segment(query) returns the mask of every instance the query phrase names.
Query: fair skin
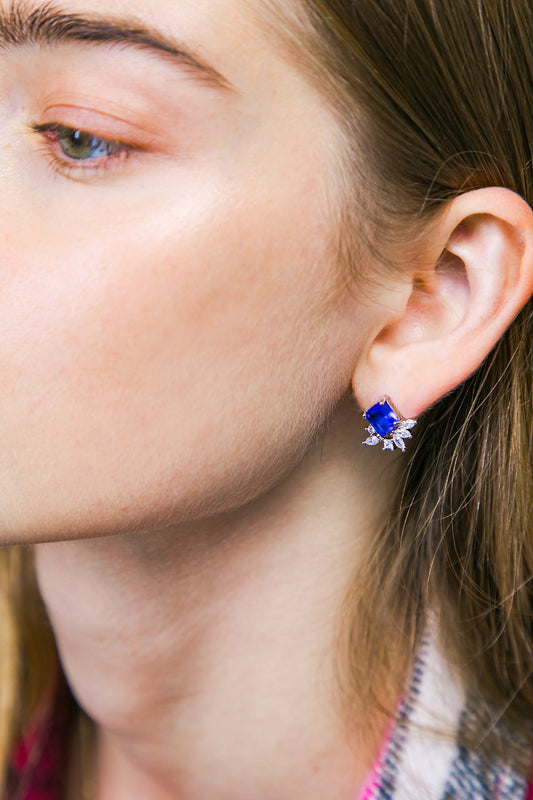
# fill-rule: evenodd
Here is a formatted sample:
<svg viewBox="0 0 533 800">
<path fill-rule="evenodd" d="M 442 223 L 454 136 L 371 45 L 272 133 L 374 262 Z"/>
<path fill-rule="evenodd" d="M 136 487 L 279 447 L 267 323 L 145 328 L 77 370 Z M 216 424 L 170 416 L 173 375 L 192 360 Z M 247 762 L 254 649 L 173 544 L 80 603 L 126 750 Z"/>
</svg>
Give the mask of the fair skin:
<svg viewBox="0 0 533 800">
<path fill-rule="evenodd" d="M 145 0 L 125 3 L 108 0 L 105 19 L 127 13 L 137 26 L 157 27 L 210 66 L 207 70 L 141 49 L 69 41 L 11 46 L 0 55 L 0 82 L 5 99 L 1 152 L 3 269 L 1 331 L 3 373 L 1 429 L 2 542 L 47 542 L 36 547 L 38 580 L 57 638 L 63 666 L 78 699 L 96 724 L 98 749 L 92 764 L 98 800 L 314 800 L 355 798 L 387 724 L 382 716 L 364 720 L 356 708 L 348 725 L 338 699 L 336 649 L 342 603 L 360 559 L 387 511 L 402 459 L 358 445 L 364 435 L 358 412 L 389 393 L 405 416 L 416 416 L 475 369 L 533 290 L 531 215 L 521 199 L 504 190 L 482 190 L 457 199 L 422 237 L 416 262 L 399 255 L 404 270 L 365 293 L 340 279 L 335 256 L 335 176 L 342 148 L 337 125 L 320 94 L 264 35 L 248 4 L 234 0 Z M 131 146 L 129 157 L 69 159 L 59 144 L 57 124 Z M 102 14 L 98 0 L 69 0 L 62 9 L 82 15 Z M 72 780 L 71 800 L 80 798 L 80 780 Z M 57 173 L 50 170 L 50 155 L 63 162 Z"/>
<path fill-rule="evenodd" d="M 379 715 L 359 729 L 345 724 L 335 674 L 339 613 L 364 534 L 375 527 L 378 514 L 371 504 L 380 496 L 371 480 L 359 477 L 351 455 L 360 442 L 352 410 L 347 407 L 322 442 L 286 482 L 225 520 L 199 523 L 169 534 L 131 535 L 79 542 L 42 545 L 38 550 L 39 581 L 58 638 L 63 664 L 79 700 L 100 726 L 98 781 L 98 800 L 218 798 L 280 800 L 333 797 L 354 800 L 379 745 L 387 720 Z M 390 465 L 381 488 L 393 478 Z M 377 461 L 377 451 L 366 464 Z"/>
</svg>

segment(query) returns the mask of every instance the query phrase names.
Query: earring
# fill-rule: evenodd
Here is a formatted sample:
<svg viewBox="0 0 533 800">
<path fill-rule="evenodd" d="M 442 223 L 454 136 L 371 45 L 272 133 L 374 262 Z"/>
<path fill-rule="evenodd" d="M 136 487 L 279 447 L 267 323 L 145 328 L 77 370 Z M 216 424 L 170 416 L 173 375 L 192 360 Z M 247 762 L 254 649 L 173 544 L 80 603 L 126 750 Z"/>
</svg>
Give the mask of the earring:
<svg viewBox="0 0 533 800">
<path fill-rule="evenodd" d="M 365 412 L 362 417 L 370 423 L 366 430 L 370 435 L 362 444 L 373 446 L 383 441 L 383 450 L 394 450 L 395 446 L 404 452 L 406 448 L 405 439 L 412 439 L 411 429 L 417 424 L 416 420 L 403 418 L 393 406 L 390 398 L 385 397 Z"/>
</svg>

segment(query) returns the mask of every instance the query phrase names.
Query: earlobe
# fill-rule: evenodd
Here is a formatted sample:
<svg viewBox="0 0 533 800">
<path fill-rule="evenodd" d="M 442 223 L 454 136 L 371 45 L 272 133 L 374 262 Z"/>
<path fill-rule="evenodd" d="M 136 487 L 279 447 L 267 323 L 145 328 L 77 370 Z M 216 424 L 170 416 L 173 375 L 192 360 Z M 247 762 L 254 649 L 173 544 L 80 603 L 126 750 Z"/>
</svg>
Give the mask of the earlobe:
<svg viewBox="0 0 533 800">
<path fill-rule="evenodd" d="M 432 256 L 423 269 L 418 268 L 409 275 L 410 291 L 402 311 L 384 324 L 359 361 L 353 376 L 354 394 L 362 408 L 367 408 L 388 394 L 405 417 L 417 417 L 429 406 L 466 379 L 482 362 L 533 293 L 533 212 L 523 199 L 509 190 L 497 187 L 469 192 L 453 201 L 428 230 L 421 246 Z"/>
</svg>

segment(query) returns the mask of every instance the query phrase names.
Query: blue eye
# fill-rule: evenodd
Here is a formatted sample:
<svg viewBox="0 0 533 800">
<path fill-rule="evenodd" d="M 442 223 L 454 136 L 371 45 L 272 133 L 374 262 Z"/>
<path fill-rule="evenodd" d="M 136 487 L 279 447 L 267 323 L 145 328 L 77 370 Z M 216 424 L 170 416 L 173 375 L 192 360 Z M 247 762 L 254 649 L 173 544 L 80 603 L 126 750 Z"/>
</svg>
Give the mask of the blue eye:
<svg viewBox="0 0 533 800">
<path fill-rule="evenodd" d="M 119 151 L 120 147 L 119 143 L 104 139 L 88 132 L 73 129 L 59 125 L 55 129 L 55 138 L 64 153 L 70 158 L 78 160 L 84 160 L 112 155 Z"/>
<path fill-rule="evenodd" d="M 37 124 L 31 126 L 34 132 L 42 134 L 62 152 L 56 152 L 56 160 L 62 160 L 67 167 L 69 163 L 77 162 L 81 165 L 86 161 L 93 167 L 109 164 L 113 161 L 129 154 L 132 148 L 127 144 L 98 136 L 90 132 L 55 123 Z M 61 155 L 66 156 L 64 160 Z"/>
</svg>

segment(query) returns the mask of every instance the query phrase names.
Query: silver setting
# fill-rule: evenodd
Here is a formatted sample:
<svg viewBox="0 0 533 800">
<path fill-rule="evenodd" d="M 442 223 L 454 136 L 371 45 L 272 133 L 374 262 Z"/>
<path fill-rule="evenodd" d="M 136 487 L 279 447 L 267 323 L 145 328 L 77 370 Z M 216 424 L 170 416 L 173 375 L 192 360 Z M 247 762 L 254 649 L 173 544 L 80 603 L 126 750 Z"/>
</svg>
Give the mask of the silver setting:
<svg viewBox="0 0 533 800">
<path fill-rule="evenodd" d="M 417 424 L 417 420 L 401 418 L 395 425 L 395 429 L 384 437 L 377 433 L 371 424 L 366 429 L 370 436 L 361 444 L 372 446 L 377 445 L 383 441 L 383 450 L 390 450 L 394 451 L 395 447 L 405 453 L 406 447 L 405 440 L 412 438 L 411 430 Z"/>
</svg>

